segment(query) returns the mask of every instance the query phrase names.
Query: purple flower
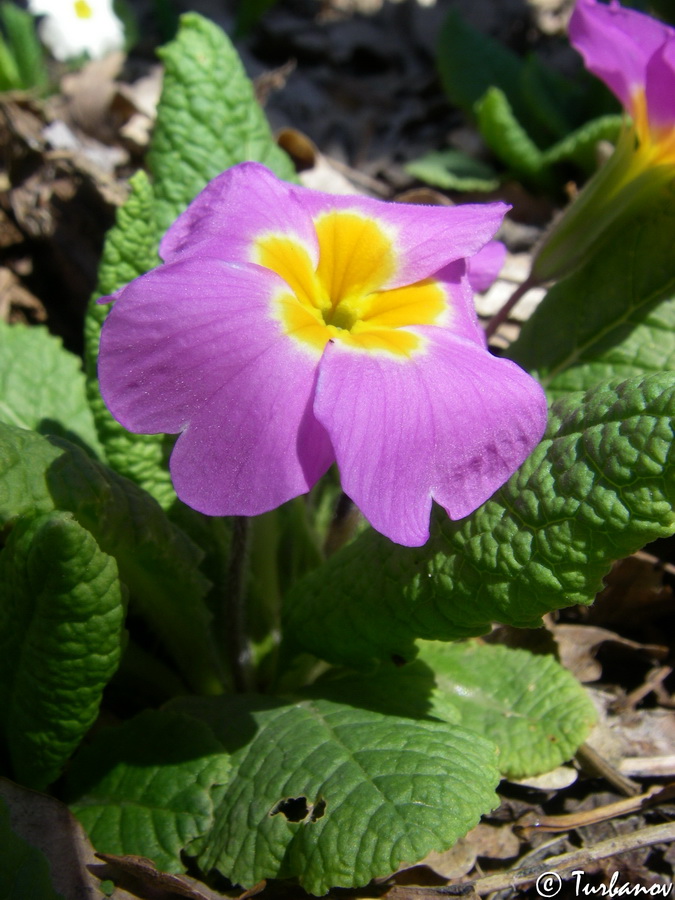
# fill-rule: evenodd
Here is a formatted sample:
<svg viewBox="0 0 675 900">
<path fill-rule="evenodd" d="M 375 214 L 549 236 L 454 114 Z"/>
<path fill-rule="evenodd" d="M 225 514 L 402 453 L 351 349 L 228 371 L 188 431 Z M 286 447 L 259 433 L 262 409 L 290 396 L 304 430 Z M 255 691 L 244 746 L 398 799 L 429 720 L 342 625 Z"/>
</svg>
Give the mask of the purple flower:
<svg viewBox="0 0 675 900">
<path fill-rule="evenodd" d="M 618 98 L 633 119 L 643 162 L 652 165 L 675 162 L 675 29 L 645 14 L 624 8 L 614 1 L 608 5 L 591 0 L 578 0 L 569 25 L 569 34 L 572 44 L 582 55 L 588 69 L 603 80 Z"/>
<path fill-rule="evenodd" d="M 344 489 L 375 528 L 402 545 L 417 546 L 427 541 L 432 498 L 454 518 L 465 517 L 486 500 L 517 469 L 541 438 L 547 414 L 542 388 L 514 363 L 490 355 L 474 311 L 465 261 L 490 241 L 507 208 L 502 204 L 431 207 L 392 204 L 361 197 L 327 195 L 283 183 L 257 163 L 245 163 L 228 170 L 210 183 L 166 233 L 159 250 L 164 264 L 119 291 L 102 332 L 99 367 L 102 395 L 113 414 L 129 431 L 180 433 L 169 464 L 177 494 L 189 505 L 209 515 L 257 515 L 309 490 L 336 460 Z M 472 277 L 480 279 L 480 263 Z"/>
</svg>

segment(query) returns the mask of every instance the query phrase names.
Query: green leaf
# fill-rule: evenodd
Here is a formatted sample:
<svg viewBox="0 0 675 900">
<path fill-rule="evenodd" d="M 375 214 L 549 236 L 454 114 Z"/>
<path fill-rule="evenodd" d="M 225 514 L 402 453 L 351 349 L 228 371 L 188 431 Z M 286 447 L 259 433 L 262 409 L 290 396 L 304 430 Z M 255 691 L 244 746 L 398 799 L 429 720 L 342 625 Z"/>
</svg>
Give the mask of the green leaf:
<svg viewBox="0 0 675 900">
<path fill-rule="evenodd" d="M 152 859 L 160 870 L 177 873 L 185 870 L 180 853 L 195 838 L 205 833 L 213 822 L 214 804 L 222 792 L 218 789 L 227 782 L 230 768 L 229 759 L 209 728 L 202 722 L 185 715 L 172 712 L 149 710 L 116 728 L 103 731 L 75 758 L 68 774 L 67 791 L 74 801 L 70 807 L 84 827 L 97 850 L 104 853 L 141 855 Z"/>
<path fill-rule="evenodd" d="M 177 501 L 168 470 L 167 460 L 174 438 L 156 434 L 146 435 L 131 434 L 112 418 L 101 397 L 97 375 L 97 360 L 101 329 L 110 305 L 97 303 L 98 298 L 113 294 L 130 281 L 158 265 L 159 231 L 155 223 L 152 187 L 143 171 L 139 171 L 130 179 L 131 193 L 126 203 L 118 210 L 116 222 L 106 237 L 99 273 L 97 289 L 89 304 L 85 324 L 85 354 L 87 378 L 87 395 L 106 460 L 113 469 L 133 481 L 153 496 L 164 509 L 170 508 Z"/>
<path fill-rule="evenodd" d="M 20 88 L 20 77 L 17 64 L 11 49 L 0 34 L 0 91 L 6 91 L 15 90 Z"/>
<path fill-rule="evenodd" d="M 375 672 L 365 675 L 348 670 L 333 669 L 301 692 L 304 696 L 318 697 L 391 715 L 440 720 L 450 724 L 459 724 L 494 743 L 499 750 L 498 763 L 501 773 L 509 777 L 521 777 L 548 771 L 571 757 L 586 737 L 595 717 L 595 710 L 582 687 L 554 658 L 507 647 L 473 642 L 462 643 L 421 642 L 417 659 L 403 667 L 384 660 Z"/>
<path fill-rule="evenodd" d="M 521 177 L 536 185 L 546 185 L 549 180 L 544 164 L 542 153 L 527 134 L 514 114 L 507 96 L 498 88 L 493 87 L 479 100 L 475 107 L 480 131 L 486 143 L 508 168 Z"/>
<path fill-rule="evenodd" d="M 119 665 L 123 635 L 124 609 L 115 561 L 99 549 L 94 539 L 66 512 L 53 512 L 33 518 L 17 520 L 0 555 L 0 727 L 15 776 L 22 783 L 41 790 L 60 776 L 63 766 L 96 719 L 104 688 Z"/>
<path fill-rule="evenodd" d="M 498 86 L 511 100 L 521 115 L 526 111 L 520 97 L 521 71 L 524 62 L 514 53 L 498 41 L 482 33 L 464 21 L 461 15 L 453 9 L 443 23 L 439 37 L 437 63 L 442 85 L 451 102 L 471 116 L 476 104 L 492 86 Z"/>
<path fill-rule="evenodd" d="M 627 316 L 624 322 L 595 343 L 590 354 L 582 353 L 575 364 L 562 370 L 547 381 L 547 391 L 554 398 L 573 391 L 584 390 L 613 376 L 625 378 L 645 374 L 652 374 L 665 369 L 675 370 L 675 295 L 654 307 L 636 310 L 632 315 Z"/>
<path fill-rule="evenodd" d="M 433 186 L 448 190 L 471 191 L 493 191 L 499 186 L 500 180 L 490 166 L 455 150 L 449 149 L 430 153 L 404 166 L 405 170 L 411 175 Z"/>
<path fill-rule="evenodd" d="M 572 162 L 589 175 L 598 168 L 598 158 L 597 154 L 598 144 L 602 141 L 607 141 L 615 143 L 624 124 L 624 117 L 620 115 L 605 115 L 588 122 L 542 153 L 542 158 L 545 165 L 549 166 L 564 162 Z"/>
<path fill-rule="evenodd" d="M 202 554 L 180 529 L 173 525 L 153 499 L 130 482 L 90 458 L 77 448 L 56 437 L 45 438 L 32 432 L 0 424 L 0 528 L 20 516 L 29 516 L 59 509 L 72 512 L 76 520 L 93 535 L 102 550 L 116 558 L 122 579 L 129 589 L 136 605 L 149 620 L 192 685 L 199 690 L 218 690 L 219 684 L 214 667 L 208 615 L 202 599 L 210 585 L 198 569 Z"/>
<path fill-rule="evenodd" d="M 149 164 L 154 176 L 157 220 L 161 231 L 166 229 L 213 177 L 235 164 L 247 160 L 262 162 L 282 178 L 294 181 L 294 171 L 290 160 L 275 143 L 263 113 L 256 101 L 251 83 L 245 74 L 238 55 L 223 31 L 213 23 L 195 13 L 188 13 L 181 17 L 181 25 L 177 38 L 160 51 L 165 67 L 163 92 L 149 155 Z"/>
<path fill-rule="evenodd" d="M 0 340 L 3 350 L 0 360 L 0 419 L 7 423 L 46 434 L 56 434 L 67 438 L 98 456 L 102 453 L 85 393 L 85 378 L 78 358 L 64 349 L 61 340 L 50 335 L 46 328 L 39 326 L 27 327 L 0 322 Z"/>
<path fill-rule="evenodd" d="M 16 64 L 17 82 L 15 87 L 27 89 L 46 86 L 48 80 L 43 51 L 35 29 L 35 18 L 31 13 L 18 7 L 14 3 L 4 2 L 0 5 L 0 17 Z"/>
<path fill-rule="evenodd" d="M 413 658 L 415 637 L 449 640 L 483 633 L 494 620 L 522 627 L 537 627 L 543 614 L 553 609 L 592 601 L 613 561 L 633 552 L 652 540 L 675 532 L 675 484 L 672 457 L 675 373 L 663 373 L 600 386 L 583 395 L 574 393 L 555 402 L 550 412 L 547 434 L 531 456 L 493 498 L 464 520 L 453 522 L 440 510 L 431 540 L 424 548 L 402 549 L 370 529 L 334 556 L 319 570 L 303 578 L 285 599 L 287 652 L 302 649 L 336 663 L 362 669 L 376 659 Z"/>
<path fill-rule="evenodd" d="M 0 796 L 0 845 L 2 849 L 3 862 L 0 868 L 0 897 L 4 900 L 26 900 L 26 898 L 40 898 L 40 900 L 66 900 L 61 893 L 57 893 L 52 884 L 49 863 L 44 853 L 17 833 L 12 826 L 11 811 L 5 799 Z"/>
<path fill-rule="evenodd" d="M 672 238 L 675 228 L 675 209 L 663 198 L 610 233 L 591 258 L 571 275 L 554 285 L 509 349 L 508 355 L 537 377 L 553 395 L 576 389 L 587 389 L 613 375 L 649 373 L 672 366 L 671 299 L 675 297 L 675 268 L 672 251 Z"/>
<path fill-rule="evenodd" d="M 573 676 L 552 657 L 503 646 L 472 642 L 454 644 L 422 643 L 419 658 L 430 666 L 436 677 L 436 690 L 432 696 L 432 711 L 442 718 L 448 701 L 459 712 L 461 724 L 496 744 L 499 751 L 498 766 L 506 777 L 518 778 L 546 772 L 571 758 L 586 738 L 596 718 L 595 708 L 586 693 Z"/>
<path fill-rule="evenodd" d="M 236 883 L 249 887 L 265 877 L 296 878 L 311 893 L 321 895 L 334 886 L 358 886 L 395 871 L 402 862 L 415 862 L 431 851 L 447 848 L 464 835 L 495 802 L 494 788 L 498 780 L 493 745 L 459 726 L 392 717 L 320 699 L 282 700 L 248 697 L 177 701 L 171 704 L 206 719 L 232 756 L 232 778 L 209 832 L 189 849 L 199 853 L 198 862 L 203 872 L 215 868 Z"/>
</svg>

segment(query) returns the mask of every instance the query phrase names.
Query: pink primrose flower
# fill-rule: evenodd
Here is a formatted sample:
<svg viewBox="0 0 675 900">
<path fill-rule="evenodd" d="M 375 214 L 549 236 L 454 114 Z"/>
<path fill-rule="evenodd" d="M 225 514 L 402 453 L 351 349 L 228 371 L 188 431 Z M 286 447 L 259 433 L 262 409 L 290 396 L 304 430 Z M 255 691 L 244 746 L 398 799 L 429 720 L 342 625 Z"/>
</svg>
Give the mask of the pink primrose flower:
<svg viewBox="0 0 675 900">
<path fill-rule="evenodd" d="M 507 209 L 503 204 L 428 207 L 389 203 L 362 197 L 328 195 L 284 183 L 258 163 L 242 163 L 213 180 L 169 229 L 159 248 L 164 264 L 130 283 L 117 294 L 101 336 L 99 372 L 103 398 L 116 419 L 131 432 L 180 433 L 169 464 L 178 496 L 191 507 L 210 515 L 257 515 L 308 491 L 336 460 L 344 489 L 375 528 L 398 543 L 415 547 L 427 541 L 432 499 L 442 505 L 453 519 L 465 517 L 492 495 L 522 463 L 541 438 L 547 417 L 543 389 L 514 363 L 489 354 L 474 310 L 465 261 L 488 243 Z M 479 280 L 495 269 L 498 248 L 477 261 L 472 277 Z"/>
<path fill-rule="evenodd" d="M 639 144 L 639 153 L 647 164 L 675 163 L 675 29 L 647 15 L 621 6 L 614 0 L 608 5 L 592 0 L 578 0 L 569 24 L 570 41 L 583 57 L 587 68 L 606 83 L 632 117 Z"/>
</svg>

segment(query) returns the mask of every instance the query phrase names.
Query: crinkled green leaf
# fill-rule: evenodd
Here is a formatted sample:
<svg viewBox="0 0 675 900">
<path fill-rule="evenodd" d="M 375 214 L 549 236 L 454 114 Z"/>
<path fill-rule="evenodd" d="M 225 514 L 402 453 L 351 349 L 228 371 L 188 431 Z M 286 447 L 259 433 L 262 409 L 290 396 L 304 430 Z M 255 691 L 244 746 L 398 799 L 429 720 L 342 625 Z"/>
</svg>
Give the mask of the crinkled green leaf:
<svg viewBox="0 0 675 900">
<path fill-rule="evenodd" d="M 320 697 L 393 715 L 421 718 L 435 718 L 450 724 L 459 724 L 493 742 L 499 748 L 498 765 L 504 776 L 515 777 L 538 774 L 551 769 L 570 758 L 585 739 L 595 718 L 595 710 L 580 683 L 551 656 L 535 655 L 524 650 L 474 642 L 462 643 L 420 642 L 418 658 L 403 667 L 384 660 L 375 671 L 366 675 L 333 668 L 301 693 L 306 696 Z"/>
<path fill-rule="evenodd" d="M 102 550 L 116 558 L 122 580 L 128 587 L 137 606 L 150 621 L 193 686 L 201 690 L 217 689 L 207 611 L 202 600 L 210 584 L 198 569 L 202 554 L 180 529 L 171 523 L 155 501 L 132 483 L 88 457 L 84 452 L 57 437 L 45 438 L 35 433 L 0 424 L 0 528 L 18 517 L 49 512 L 55 509 L 70 511 L 81 525 L 92 533 Z"/>
<path fill-rule="evenodd" d="M 671 367 L 673 360 L 672 303 L 675 296 L 675 263 L 672 249 L 675 220 L 673 205 L 664 196 L 639 215 L 612 232 L 589 260 L 571 275 L 554 285 L 509 349 L 509 355 L 536 376 L 553 395 L 577 389 L 586 389 L 609 377 L 653 372 Z"/>
<path fill-rule="evenodd" d="M 102 453 L 85 393 L 85 379 L 79 358 L 63 348 L 61 340 L 49 334 L 46 328 L 38 326 L 28 328 L 20 325 L 12 326 L 0 321 L 0 342 L 2 349 L 0 356 L 0 420 L 45 434 L 58 434 L 86 448 L 96 456 Z"/>
<path fill-rule="evenodd" d="M 303 649 L 328 660 L 358 668 L 370 665 L 374 659 L 412 658 L 415 637 L 448 640 L 483 633 L 494 620 L 522 627 L 537 626 L 543 613 L 556 608 L 592 601 L 613 561 L 675 531 L 675 486 L 672 457 L 675 373 L 662 373 L 599 386 L 584 394 L 571 394 L 553 403 L 546 436 L 525 463 L 493 498 L 464 520 L 453 522 L 439 511 L 431 540 L 422 548 L 402 549 L 370 529 L 334 556 L 320 569 L 301 580 L 285 599 L 285 635 L 290 649 Z"/>
<path fill-rule="evenodd" d="M 500 180 L 493 169 L 488 165 L 455 150 L 449 149 L 430 153 L 404 166 L 407 172 L 417 178 L 433 186 L 448 190 L 481 191 L 493 191 L 499 186 Z"/>
<path fill-rule="evenodd" d="M 245 73 L 238 55 L 224 32 L 215 24 L 195 13 L 187 13 L 182 17 L 178 37 L 160 51 L 165 67 L 164 86 L 149 156 L 149 164 L 154 177 L 157 222 L 163 232 L 212 178 L 234 164 L 248 160 L 262 162 L 282 178 L 294 180 L 294 170 L 288 157 L 275 143 L 264 115 L 255 98 L 252 85 Z"/>
<path fill-rule="evenodd" d="M 159 235 L 154 216 L 154 198 L 151 186 L 144 172 L 140 171 L 131 178 L 131 193 L 126 203 L 118 210 L 116 222 L 107 235 L 99 271 L 98 286 L 88 308 L 85 324 L 85 341 L 87 380 L 87 395 L 107 462 L 118 472 L 148 491 L 165 510 L 177 501 L 166 462 L 175 438 L 162 435 L 143 435 L 128 433 L 109 413 L 100 394 L 97 373 L 97 360 L 101 328 L 109 310 L 109 305 L 97 303 L 99 297 L 111 295 L 136 277 L 155 267 L 159 262 L 157 251 Z"/>
<path fill-rule="evenodd" d="M 173 702 L 206 719 L 232 756 L 232 779 L 216 813 L 213 829 L 192 846 L 203 872 L 215 868 L 236 883 L 250 887 L 264 877 L 297 878 L 310 893 L 323 894 L 332 886 L 358 886 L 395 871 L 401 863 L 418 861 L 430 851 L 449 847 L 476 823 L 480 815 L 494 807 L 497 778 L 494 745 L 456 725 L 395 717 L 319 699 L 278 700 L 251 696 Z"/>
<path fill-rule="evenodd" d="M 548 393 L 555 398 L 570 392 L 587 389 L 612 377 L 629 377 L 642 374 L 650 374 L 666 369 L 675 370 L 675 295 L 647 310 L 639 308 L 625 318 L 624 322 L 606 335 L 594 345 L 588 354 L 582 352 L 576 363 L 556 374 L 546 385 Z"/>
<path fill-rule="evenodd" d="M 104 730 L 77 756 L 69 770 L 67 788 L 70 797 L 74 799 L 71 809 L 84 826 L 93 844 L 100 853 L 141 855 L 152 859 L 161 871 L 184 872 L 180 853 L 192 840 L 206 832 L 214 819 L 214 804 L 222 793 L 219 789 L 227 782 L 230 768 L 229 758 L 207 724 L 174 711 L 145 711 L 121 726 Z"/>
<path fill-rule="evenodd" d="M 499 749 L 498 766 L 504 775 L 517 778 L 545 772 L 570 759 L 586 738 L 596 718 L 595 708 L 584 690 L 574 677 L 551 656 L 533 654 L 525 650 L 496 645 L 469 642 L 449 644 L 422 643 L 419 658 L 435 672 L 436 689 L 432 695 L 432 712 L 443 718 L 448 701 L 459 712 L 461 724 L 495 743 Z"/>
<path fill-rule="evenodd" d="M 544 165 L 542 153 L 526 132 L 514 114 L 507 96 L 499 88 L 491 87 L 475 106 L 480 131 L 486 143 L 510 170 L 534 184 L 543 185 L 549 180 Z"/>
<path fill-rule="evenodd" d="M 543 152 L 542 157 L 545 165 L 552 165 L 563 162 L 573 162 L 586 173 L 591 174 L 598 166 L 598 144 L 602 141 L 616 142 L 621 129 L 624 125 L 624 117 L 619 114 L 603 116 L 589 121 Z"/>
<path fill-rule="evenodd" d="M 39 900 L 68 900 L 54 889 L 51 878 L 49 862 L 42 851 L 28 842 L 13 829 L 10 809 L 4 798 L 0 796 L 0 846 L 2 850 L 2 863 L 0 867 L 0 897 L 4 900 L 26 900 L 26 898 L 39 898 Z"/>
<path fill-rule="evenodd" d="M 104 688 L 119 665 L 123 635 L 124 609 L 115 560 L 100 550 L 93 537 L 74 520 L 71 514 L 57 511 L 31 518 L 18 519 L 0 553 L 0 731 L 15 777 L 22 783 L 42 790 L 60 775 L 62 767 L 96 719 Z"/>
</svg>

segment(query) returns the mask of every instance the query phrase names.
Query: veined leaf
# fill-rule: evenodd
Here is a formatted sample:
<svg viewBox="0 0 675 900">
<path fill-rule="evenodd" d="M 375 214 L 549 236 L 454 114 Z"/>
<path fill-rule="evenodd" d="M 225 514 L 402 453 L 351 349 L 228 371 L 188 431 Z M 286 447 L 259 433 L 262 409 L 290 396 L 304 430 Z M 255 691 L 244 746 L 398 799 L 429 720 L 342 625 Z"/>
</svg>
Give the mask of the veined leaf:
<svg viewBox="0 0 675 900">
<path fill-rule="evenodd" d="M 174 701 L 171 706 L 204 718 L 232 756 L 232 778 L 216 813 L 213 828 L 192 846 L 203 872 L 215 868 L 239 885 L 251 886 L 265 877 L 298 878 L 308 892 L 321 895 L 333 886 L 357 886 L 396 870 L 402 862 L 415 862 L 432 851 L 449 847 L 476 823 L 480 815 L 494 807 L 497 779 L 494 745 L 456 725 L 395 717 L 319 699 L 280 700 L 253 696 Z"/>
<path fill-rule="evenodd" d="M 495 171 L 488 165 L 455 150 L 449 149 L 430 153 L 404 166 L 407 172 L 417 178 L 433 186 L 449 190 L 484 191 L 493 191 L 499 186 L 500 180 Z"/>
<path fill-rule="evenodd" d="M 436 689 L 432 695 L 432 711 L 441 716 L 448 702 L 459 712 L 461 724 L 495 743 L 499 750 L 498 763 L 501 772 L 507 777 L 518 778 L 546 772 L 571 758 L 586 738 L 596 718 L 595 708 L 585 691 L 572 675 L 551 656 L 533 654 L 525 650 L 474 642 L 445 644 L 423 642 L 420 647 L 420 659 L 432 668 L 436 676 Z"/>
<path fill-rule="evenodd" d="M 475 106 L 480 132 L 486 143 L 510 170 L 534 184 L 543 185 L 548 183 L 549 177 L 545 168 L 542 154 L 514 115 L 508 98 L 499 88 L 491 87 Z"/>
<path fill-rule="evenodd" d="M 213 822 L 215 803 L 222 794 L 221 788 L 228 780 L 230 765 L 228 757 L 207 725 L 188 716 L 172 712 L 149 710 L 116 728 L 109 728 L 102 732 L 77 756 L 69 770 L 67 788 L 74 800 L 71 809 L 82 823 L 97 851 L 113 854 L 130 854 L 150 857 L 160 869 L 169 872 L 184 872 L 180 853 L 193 839 L 205 833 Z"/>
<path fill-rule="evenodd" d="M 301 692 L 304 696 L 317 697 L 395 715 L 426 719 L 435 718 L 450 724 L 458 723 L 497 745 L 499 770 L 507 777 L 522 777 L 548 771 L 571 757 L 585 739 L 596 716 L 594 706 L 577 680 L 551 656 L 533 654 L 523 650 L 471 641 L 450 643 L 420 642 L 418 657 L 409 665 L 399 666 L 384 660 L 375 672 L 367 674 L 333 669 Z"/>
<path fill-rule="evenodd" d="M 675 228 L 675 212 L 665 196 L 655 202 L 641 215 L 613 230 L 591 258 L 573 274 L 554 285 L 522 330 L 519 338 L 509 348 L 508 355 L 534 374 L 551 393 L 558 394 L 576 389 L 587 389 L 613 375 L 649 373 L 671 366 L 673 358 L 672 305 L 675 294 L 675 268 L 672 251 L 672 238 Z"/>
<path fill-rule="evenodd" d="M 163 435 L 145 435 L 131 434 L 115 421 L 104 404 L 100 393 L 97 375 L 97 362 L 101 328 L 108 312 L 108 305 L 96 302 L 101 297 L 113 294 L 131 280 L 160 264 L 157 252 L 159 235 L 154 216 L 154 198 L 151 186 L 144 172 L 140 171 L 131 178 L 131 193 L 126 203 L 118 210 L 116 222 L 106 238 L 100 269 L 97 289 L 88 307 L 85 325 L 85 340 L 87 383 L 87 395 L 101 443 L 104 447 L 106 460 L 118 472 L 133 481 L 153 496 L 164 509 L 170 508 L 177 500 L 167 467 L 168 455 L 174 440 Z"/>
<path fill-rule="evenodd" d="M 71 512 L 80 525 L 92 534 L 103 551 L 117 560 L 122 580 L 128 587 L 137 606 L 150 621 L 193 686 L 199 690 L 217 690 L 219 684 L 214 667 L 208 615 L 202 599 L 210 585 L 198 569 L 202 554 L 183 532 L 173 525 L 153 499 L 129 481 L 91 459 L 83 452 L 59 438 L 46 438 L 29 431 L 0 424 L 0 527 L 12 523 L 17 517 L 36 515 L 58 509 Z"/>
<path fill-rule="evenodd" d="M 579 166 L 586 174 L 591 174 L 598 166 L 598 158 L 597 154 L 598 144 L 602 141 L 607 141 L 615 143 L 624 124 L 624 117 L 619 114 L 603 116 L 589 121 L 543 152 L 542 156 L 545 165 L 552 165 L 563 162 L 572 162 Z"/>
<path fill-rule="evenodd" d="M 0 341 L 2 345 L 0 360 L 0 420 L 27 429 L 32 429 L 44 434 L 56 434 L 65 437 L 89 450 L 94 455 L 99 457 L 102 453 L 85 393 L 85 379 L 79 358 L 63 348 L 62 342 L 40 326 L 28 327 L 0 322 Z"/>
<path fill-rule="evenodd" d="M 415 637 L 450 640 L 483 633 L 494 620 L 522 627 L 536 627 L 545 611 L 592 601 L 613 561 L 635 551 L 649 541 L 675 532 L 675 479 L 673 475 L 673 416 L 675 412 L 675 373 L 663 373 L 598 386 L 585 394 L 570 394 L 552 405 L 547 433 L 538 448 L 495 496 L 468 518 L 453 523 L 440 510 L 432 538 L 425 547 L 404 550 L 370 529 L 334 556 L 323 567 L 302 579 L 286 598 L 285 609 L 287 649 L 305 650 L 330 661 L 358 668 L 372 665 L 373 659 L 412 658 Z"/>
<path fill-rule="evenodd" d="M 99 549 L 93 537 L 78 524 L 69 513 L 53 512 L 33 518 L 21 519 L 14 525 L 0 554 L 0 730 L 16 778 L 25 785 L 42 790 L 60 775 L 61 769 L 96 719 L 103 690 L 119 665 L 123 636 L 124 606 L 115 561 Z"/>
<path fill-rule="evenodd" d="M 178 37 L 160 51 L 165 67 L 164 86 L 149 156 L 149 164 L 154 177 L 157 221 L 162 233 L 212 178 L 234 164 L 248 160 L 262 162 L 282 178 L 294 180 L 294 171 L 290 160 L 274 141 L 264 115 L 255 98 L 252 85 L 245 74 L 239 57 L 226 35 L 217 25 L 193 12 L 182 16 Z"/>
</svg>

